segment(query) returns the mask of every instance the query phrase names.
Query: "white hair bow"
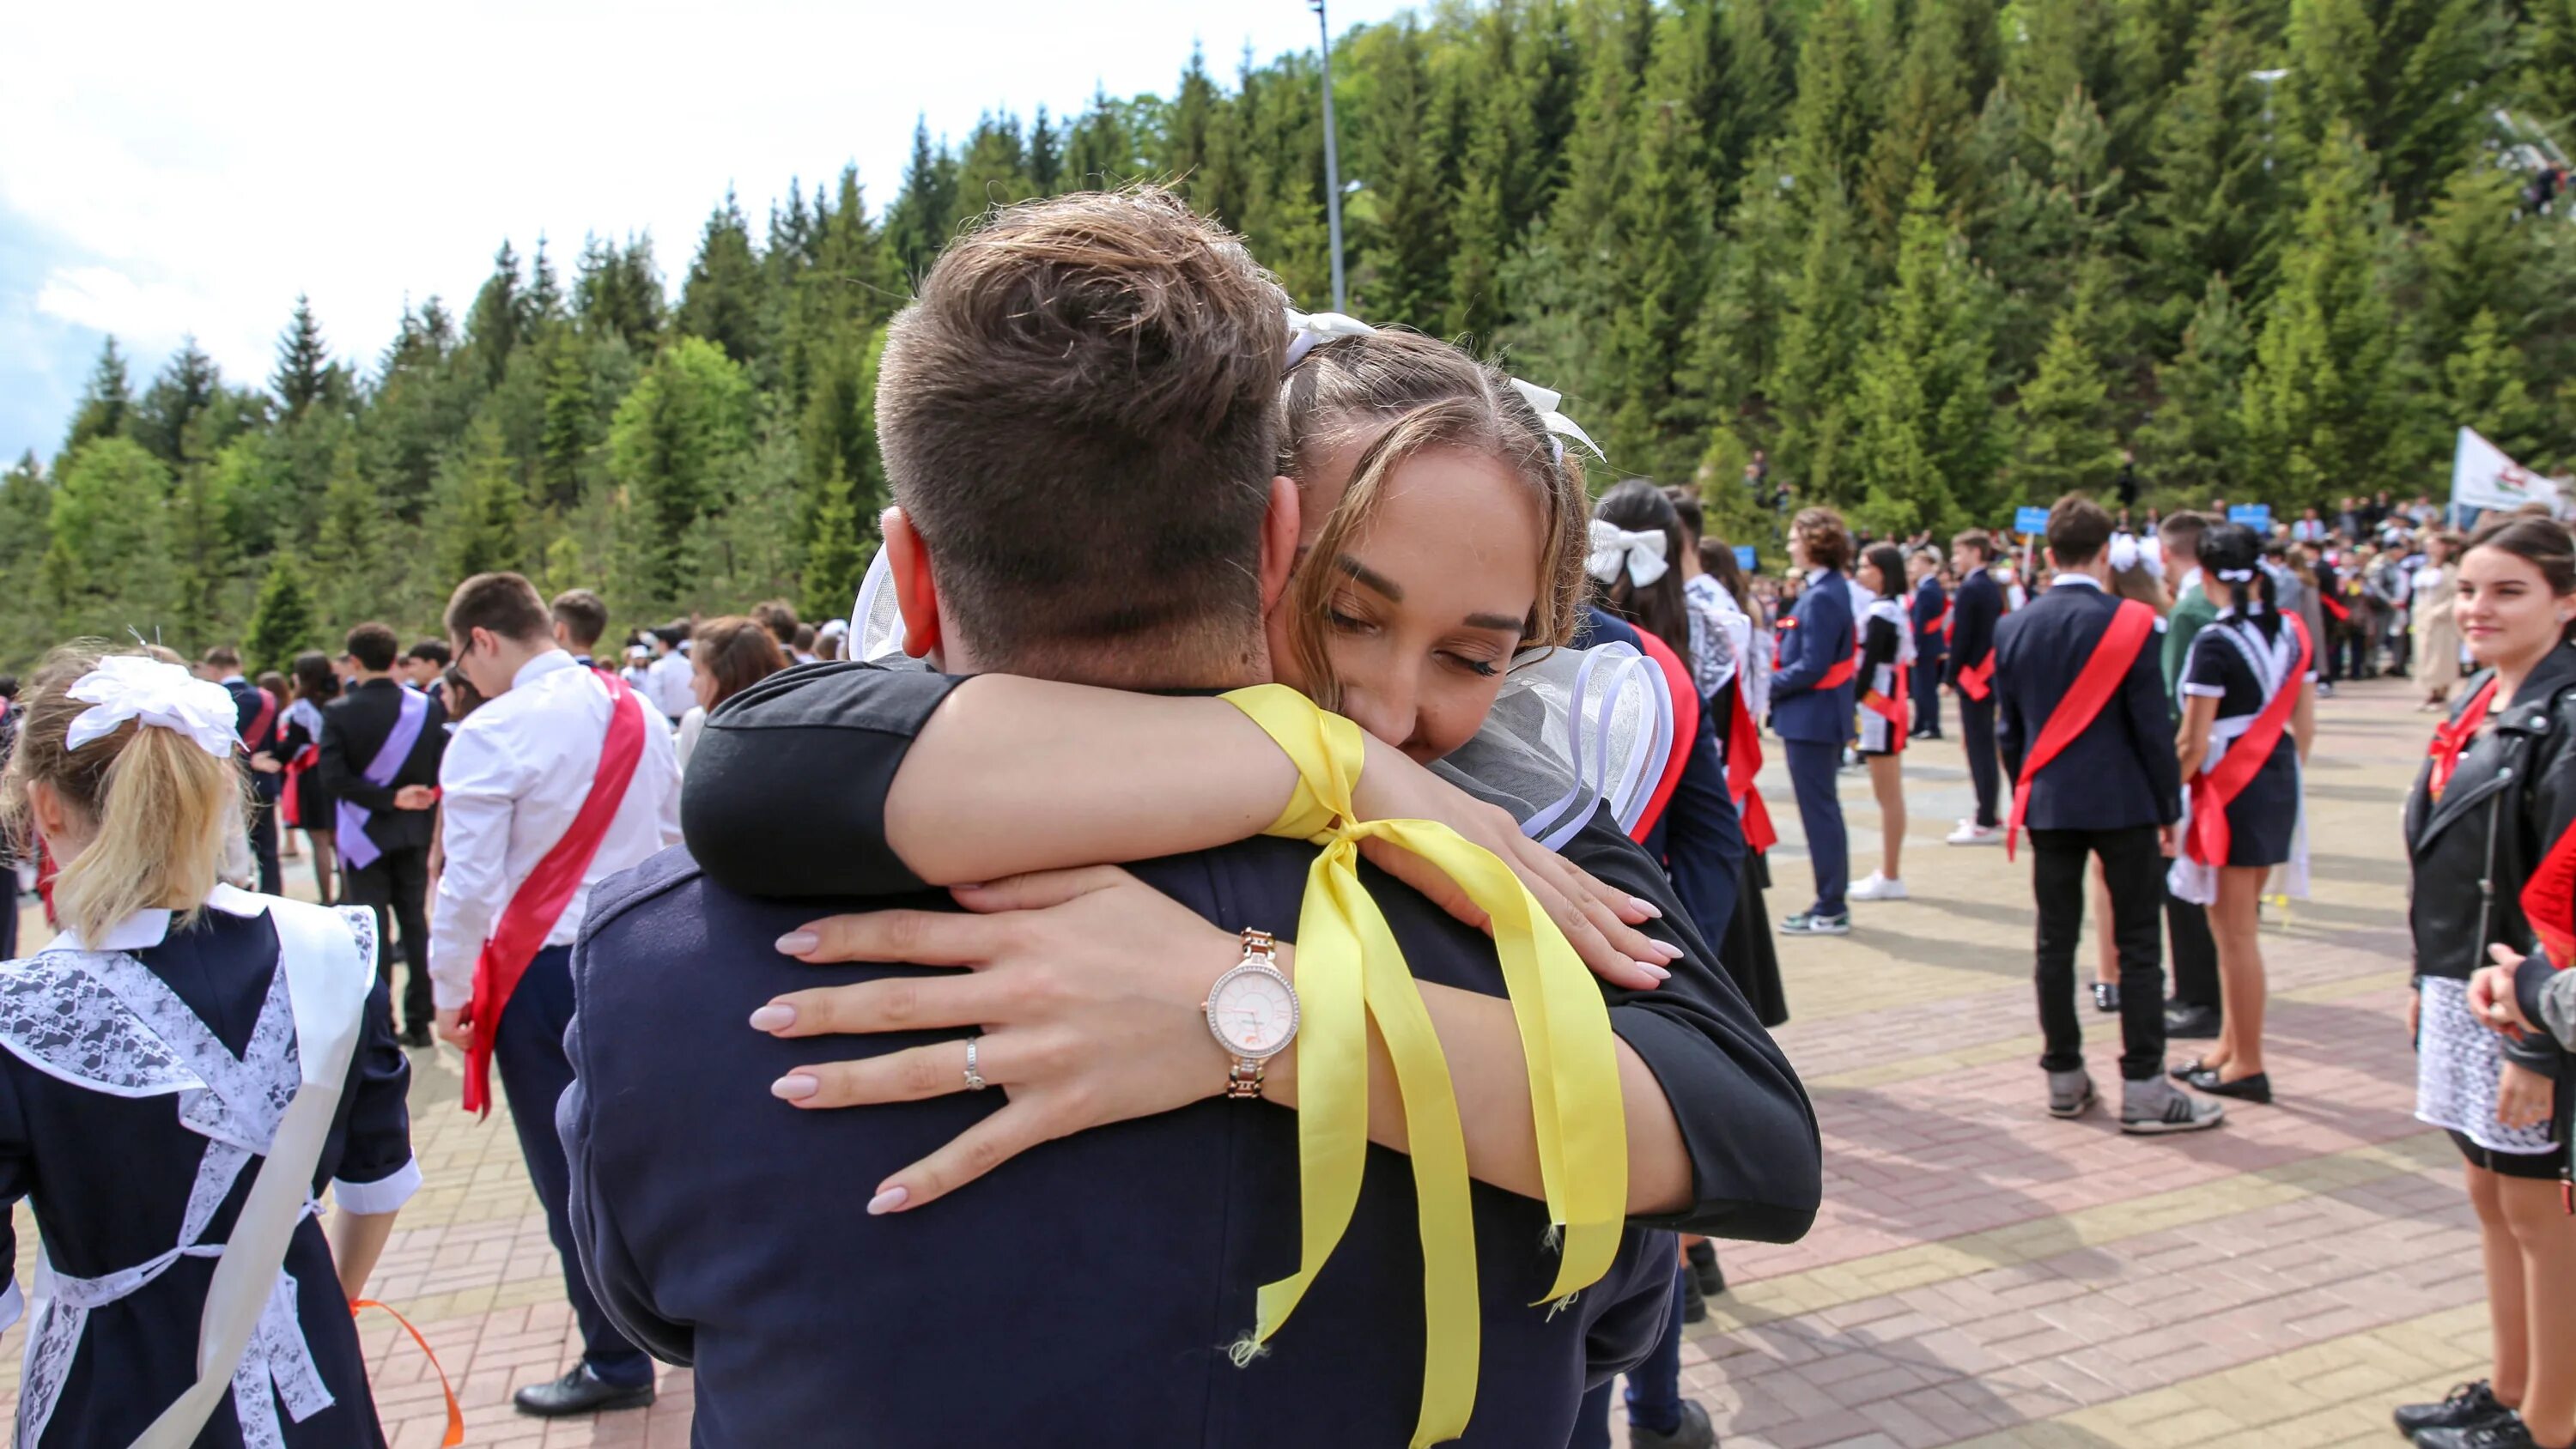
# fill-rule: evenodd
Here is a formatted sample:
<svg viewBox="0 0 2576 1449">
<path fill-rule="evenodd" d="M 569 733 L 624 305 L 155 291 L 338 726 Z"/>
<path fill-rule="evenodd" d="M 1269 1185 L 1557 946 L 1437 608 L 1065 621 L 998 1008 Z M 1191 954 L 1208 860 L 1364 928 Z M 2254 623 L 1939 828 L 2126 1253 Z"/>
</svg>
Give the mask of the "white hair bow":
<svg viewBox="0 0 2576 1449">
<path fill-rule="evenodd" d="M 2108 561 L 2114 572 L 2124 573 L 2143 566 L 2151 577 L 2161 581 L 2166 574 L 2160 539 L 2150 536 L 2143 539 L 2133 534 L 2122 533 L 2114 536 L 2109 548 Z"/>
<path fill-rule="evenodd" d="M 65 749 L 76 750 L 115 731 L 128 720 L 179 731 L 215 757 L 229 759 L 238 743 L 238 711 L 231 693 L 219 684 L 194 677 L 183 667 L 139 655 L 109 655 L 70 687 L 69 696 L 93 706 L 76 717 L 66 732 Z"/>
<path fill-rule="evenodd" d="M 1336 312 L 1306 314 L 1291 307 L 1284 310 L 1291 336 L 1282 370 L 1293 370 L 1318 344 L 1338 338 L 1376 335 L 1378 329 L 1358 319 Z M 1582 427 L 1559 411 L 1563 395 L 1515 377 L 1508 381 L 1538 415 L 1551 440 L 1557 459 L 1563 459 L 1563 439 L 1572 439 L 1606 464 L 1606 454 Z"/>
<path fill-rule="evenodd" d="M 1586 566 L 1588 574 L 1605 583 L 1615 582 L 1623 567 L 1632 583 L 1640 588 L 1652 585 L 1667 572 L 1667 535 L 1661 531 L 1632 533 L 1604 520 L 1595 519 L 1590 522 L 1590 549 Z"/>
</svg>

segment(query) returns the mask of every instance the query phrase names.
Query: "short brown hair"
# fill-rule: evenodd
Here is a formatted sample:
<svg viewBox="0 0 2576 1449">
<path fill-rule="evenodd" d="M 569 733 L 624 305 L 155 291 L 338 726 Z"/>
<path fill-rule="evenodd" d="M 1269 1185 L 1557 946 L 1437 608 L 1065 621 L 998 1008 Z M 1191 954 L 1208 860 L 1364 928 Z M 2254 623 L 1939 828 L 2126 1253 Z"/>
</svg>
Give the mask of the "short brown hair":
<svg viewBox="0 0 2576 1449">
<path fill-rule="evenodd" d="M 717 684 L 716 698 L 707 705 L 710 711 L 740 691 L 788 666 L 769 625 L 755 617 L 725 616 L 701 623 L 695 630 L 690 658 L 695 668 L 708 674 Z"/>
<path fill-rule="evenodd" d="M 1790 534 L 1804 545 L 1807 567 L 1840 571 L 1850 563 L 1853 550 L 1853 542 L 1845 521 L 1836 510 L 1825 507 L 1810 507 L 1800 511 L 1792 520 Z"/>
<path fill-rule="evenodd" d="M 606 605 L 596 593 L 588 589 L 576 588 L 559 593 L 552 601 L 550 610 L 553 621 L 562 625 L 565 634 L 573 646 L 584 651 L 590 651 L 606 632 L 608 617 Z"/>
<path fill-rule="evenodd" d="M 374 673 L 389 670 L 401 653 L 399 639 L 390 626 L 378 622 L 369 622 L 353 627 L 345 637 L 344 651 L 362 667 Z"/>
<path fill-rule="evenodd" d="M 1277 393 L 1287 340 L 1283 294 L 1229 231 L 1194 214 L 1168 191 L 1149 188 L 1059 196 L 1002 209 L 946 249 L 890 328 L 877 391 L 878 435 L 893 495 L 931 552 L 934 576 L 957 631 L 987 667 L 1063 666 L 1063 650 L 1206 631 L 1189 645 L 1234 654 L 1259 621 L 1258 562 L 1282 418 Z"/>
<path fill-rule="evenodd" d="M 1996 554 L 1993 538 L 1986 530 L 1972 529 L 1954 536 L 1952 542 L 1953 548 L 1965 547 L 1975 552 L 1981 561 L 1991 562 Z"/>
<path fill-rule="evenodd" d="M 2063 568 L 2089 563 L 2108 546 L 2113 530 L 2113 522 L 2108 512 L 2084 494 L 2069 494 L 2059 499 L 2050 509 L 2045 532 L 2046 544 L 2055 563 Z"/>
<path fill-rule="evenodd" d="M 237 650 L 228 645 L 217 645 L 205 651 L 201 663 L 208 667 L 237 670 L 241 667 L 241 658 Z"/>
<path fill-rule="evenodd" d="M 452 642 L 462 644 L 478 628 L 518 643 L 551 643 L 551 614 L 535 588 L 525 577 L 512 571 L 474 575 L 457 586 L 445 610 L 444 623 Z"/>
<path fill-rule="evenodd" d="M 2197 560 L 2202 542 L 2212 522 L 2208 515 L 2184 509 L 2165 517 L 2159 525 L 2158 534 L 2163 548 L 2170 553 L 2178 550 Z"/>
<path fill-rule="evenodd" d="M 795 607 L 784 600 L 770 600 L 757 605 L 750 611 L 750 617 L 762 624 L 782 647 L 792 646 L 800 622 Z"/>
</svg>

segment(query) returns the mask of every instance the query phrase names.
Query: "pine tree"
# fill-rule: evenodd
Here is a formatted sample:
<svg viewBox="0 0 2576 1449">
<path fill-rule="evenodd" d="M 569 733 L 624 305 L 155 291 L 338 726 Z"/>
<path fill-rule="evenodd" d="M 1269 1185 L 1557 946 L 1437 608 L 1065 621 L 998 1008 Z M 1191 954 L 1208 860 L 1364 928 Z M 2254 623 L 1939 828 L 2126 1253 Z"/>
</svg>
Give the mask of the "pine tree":
<svg viewBox="0 0 2576 1449">
<path fill-rule="evenodd" d="M 687 336 L 662 352 L 618 407 L 609 434 L 609 477 L 622 489 L 636 538 L 639 573 L 634 585 L 657 608 L 680 600 L 690 581 L 685 550 L 698 523 L 724 505 L 727 477 L 749 445 L 750 384 L 739 367 L 710 342 Z"/>
<path fill-rule="evenodd" d="M 1876 330 L 1857 363 L 1853 406 L 1855 439 L 1849 467 L 1862 496 L 1857 519 L 1872 530 L 1895 536 L 1955 527 L 1986 513 L 2002 448 L 1992 383 L 1990 352 L 1964 242 L 1948 221 L 1933 167 L 1920 165 L 1902 220 L 1894 286 L 1875 312 Z"/>
<path fill-rule="evenodd" d="M 385 509 L 380 496 L 360 467 L 354 442 L 344 442 L 335 454 L 331 475 L 322 495 L 313 559 L 319 582 L 318 593 L 322 617 L 344 621 L 371 617 L 381 611 L 389 560 Z M 460 580 L 479 568 L 451 573 L 451 578 Z"/>
<path fill-rule="evenodd" d="M 521 342 L 528 311 L 520 283 L 520 262 L 506 238 L 493 257 L 493 270 L 467 313 L 465 337 L 473 368 L 486 388 L 499 386 L 512 354 Z"/>
<path fill-rule="evenodd" d="M 2139 236 L 2146 263 L 2142 279 L 2161 336 L 2176 337 L 2195 305 L 2202 279 L 2221 273 L 2251 297 L 2266 293 L 2281 199 L 2266 118 L 2266 83 L 2255 78 L 2262 51 L 2238 4 L 2212 7 L 2202 26 L 2189 71 L 2167 97 L 2153 124 L 2152 171 L 2147 185 Z"/>
<path fill-rule="evenodd" d="M 1360 151 L 1371 171 L 1368 198 L 1374 222 L 1366 228 L 1354 290 L 1364 314 L 1376 322 L 1435 327 L 1447 312 L 1450 200 L 1439 133 L 1440 109 L 1421 33 L 1408 18 L 1396 25 L 1376 78 L 1380 91 Z"/>
<path fill-rule="evenodd" d="M 309 406 L 324 395 L 330 383 L 331 366 L 321 332 L 306 295 L 299 294 L 290 328 L 280 338 L 277 366 L 270 379 L 270 389 L 282 402 L 290 419 L 300 418 Z"/>
<path fill-rule="evenodd" d="M 842 618 L 851 607 L 873 552 L 861 530 L 849 477 L 836 467 L 823 483 L 812 519 L 811 538 L 804 560 L 801 614 L 812 619 Z"/>
<path fill-rule="evenodd" d="M 957 163 L 943 144 L 933 145 L 925 118 L 917 121 L 911 154 L 898 195 L 885 220 L 886 233 L 904 275 L 921 276 L 948 241 L 957 218 Z"/>
<path fill-rule="evenodd" d="M 2443 377 L 2450 422 L 2473 429 L 2510 455 L 2528 461 L 2538 443 L 2539 412 L 2530 397 L 2526 380 L 2526 363 L 2518 348 L 2505 338 L 2494 313 L 2481 310 L 2472 321 L 2457 350 L 2445 362 Z"/>
<path fill-rule="evenodd" d="M 2073 492 L 2099 492 L 2114 479 L 2121 461 L 2119 440 L 2108 414 L 2108 388 L 2101 362 L 2087 338 L 2087 307 L 2080 302 L 2059 315 L 2035 376 L 2022 390 L 2019 401 L 2019 441 L 2011 478 L 2020 495 L 2037 502 Z"/>
<path fill-rule="evenodd" d="M 1943 195 L 1958 195 L 1964 186 L 1962 153 L 1974 119 L 1968 87 L 1971 76 L 1968 14 L 1952 0 L 1926 0 L 1918 9 L 1894 82 L 1885 123 L 1879 129 L 1865 164 L 1860 196 L 1874 232 L 1883 246 L 1894 244 L 1920 169 L 1929 165 Z"/>
<path fill-rule="evenodd" d="M 959 170 L 957 187 L 962 220 L 980 216 L 991 207 L 1005 206 L 1040 193 L 1028 172 L 1026 148 L 1015 116 L 986 113 L 970 133 Z"/>
<path fill-rule="evenodd" d="M 1176 181 L 1185 194 L 1195 199 L 1210 180 L 1201 174 L 1209 154 L 1209 129 L 1221 100 L 1205 65 L 1203 48 L 1194 40 L 1189 60 L 1163 115 L 1161 169 Z"/>
<path fill-rule="evenodd" d="M 760 318 L 763 310 L 762 279 L 743 214 L 730 189 L 722 206 L 710 215 L 703 232 L 700 249 L 684 283 L 682 299 L 674 321 L 680 330 L 716 344 L 734 361 L 748 366 L 761 357 Z"/>
<path fill-rule="evenodd" d="M 1791 107 L 1789 165 L 1800 195 L 1812 212 L 1836 204 L 1823 199 L 1831 194 L 1846 203 L 1859 182 L 1862 162 L 1872 148 L 1871 131 L 1878 121 L 1873 77 L 1864 45 L 1860 15 L 1855 0 L 1824 0 L 1808 23 L 1798 51 L 1795 101 Z"/>
<path fill-rule="evenodd" d="M 260 587 L 244 639 L 245 663 L 253 672 L 290 669 L 297 654 L 320 646 L 322 630 L 307 583 L 292 549 L 279 549 L 274 555 Z"/>
<path fill-rule="evenodd" d="M 52 495 L 48 521 L 48 547 L 43 570 L 46 593 L 54 611 L 56 638 L 83 636 L 122 638 L 133 628 L 149 640 L 164 621 L 169 579 L 166 512 L 171 476 L 161 461 L 129 438 L 112 436 L 94 439 L 68 458 Z"/>
<path fill-rule="evenodd" d="M 2137 436 L 2140 470 L 2154 487 L 2195 499 L 2241 491 L 2253 481 L 2252 471 L 2244 466 L 2243 388 L 2255 341 L 2225 275 L 2209 276 L 2200 302 L 2184 329 L 2179 353 L 2156 369 L 2157 392 L 2162 401 Z"/>
<path fill-rule="evenodd" d="M 1768 391 L 1780 424 L 1773 462 L 1778 478 L 1818 502 L 1848 499 L 1854 490 L 1836 470 L 1847 435 L 1854 366 L 1861 332 L 1863 292 L 1856 258 L 1851 212 L 1838 189 L 1805 198 L 1813 216 L 1800 269 L 1789 286 L 1780 346 Z"/>
<path fill-rule="evenodd" d="M 221 386 L 221 374 L 211 359 L 200 349 L 193 335 L 188 335 L 137 405 L 132 422 L 132 434 L 166 463 L 176 466 L 190 457 L 193 427 L 214 403 Z"/>
<path fill-rule="evenodd" d="M 1134 129 L 1124 107 L 1098 90 L 1068 133 L 1064 171 L 1066 189 L 1110 189 L 1142 173 Z M 917 132 L 911 166 L 907 172 L 907 191 L 912 190 L 910 179 L 932 165 L 925 129 Z M 909 249 L 915 242 L 907 232 L 894 238 L 908 272 L 917 276 L 927 263 L 915 264 Z M 888 216 L 889 234 L 897 232 L 895 216 Z"/>
<path fill-rule="evenodd" d="M 1612 456 L 1626 468 L 1660 478 L 1686 477 L 1700 448 L 1699 433 L 1707 413 L 1687 368 L 1691 328 L 1700 316 L 1713 243 L 1709 219 L 1714 207 L 1699 162 L 1699 132 L 1694 116 L 1676 102 L 1653 105 L 1639 121 L 1640 143 L 1635 180 L 1622 201 L 1616 234 L 1621 242 L 1616 303 L 1606 349 L 1607 369 L 1618 400 L 1609 431 Z M 1649 80 L 1649 91 L 1680 90 L 1678 81 L 1705 58 L 1689 54 L 1686 46 L 1662 45 Z M 1668 27 L 1664 36 L 1687 40 L 1687 32 Z"/>
<path fill-rule="evenodd" d="M 649 353 L 657 343 L 663 324 L 665 302 L 660 275 L 652 259 L 649 236 L 636 236 L 622 248 L 594 236 L 587 239 L 577 270 L 572 303 L 573 316 L 582 329 L 594 335 L 615 335 L 638 353 Z"/>
<path fill-rule="evenodd" d="M 1039 195 L 1054 195 L 1062 189 L 1064 155 L 1061 138 L 1045 104 L 1041 102 L 1037 107 L 1028 142 L 1028 174 Z"/>
<path fill-rule="evenodd" d="M 129 436 L 131 429 L 132 396 L 126 364 L 113 336 L 106 337 L 98 360 L 80 398 L 61 453 L 65 458 L 96 438 Z"/>
<path fill-rule="evenodd" d="M 593 403 L 589 376 L 575 338 L 556 331 L 543 346 L 546 368 L 540 441 L 534 461 L 535 500 L 538 507 L 568 508 L 579 498 L 583 464 L 592 440 Z"/>
<path fill-rule="evenodd" d="M 2316 165 L 2331 166 L 2337 128 L 2346 129 L 2374 158 L 2398 222 L 2409 222 L 2429 203 L 2449 174 L 2471 162 L 2512 50 L 2505 8 L 2478 0 L 2293 0 L 2289 7 L 2287 69 L 2280 98 L 2284 129 L 2293 146 Z"/>
<path fill-rule="evenodd" d="M 438 562 L 445 577 L 459 579 L 483 572 L 524 569 L 528 554 L 526 498 L 516 462 L 504 451 L 499 430 L 486 419 L 469 428 L 458 457 L 450 461 L 442 480 L 443 518 L 438 531 Z"/>
</svg>

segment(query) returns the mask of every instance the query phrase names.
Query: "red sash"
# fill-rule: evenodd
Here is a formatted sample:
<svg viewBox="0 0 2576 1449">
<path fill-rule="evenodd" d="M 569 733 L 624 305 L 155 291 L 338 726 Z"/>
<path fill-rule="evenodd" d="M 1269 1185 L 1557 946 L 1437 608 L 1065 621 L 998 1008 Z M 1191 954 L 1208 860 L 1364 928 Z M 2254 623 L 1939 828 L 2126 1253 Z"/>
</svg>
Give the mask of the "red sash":
<svg viewBox="0 0 2576 1449">
<path fill-rule="evenodd" d="M 298 780 L 318 763 L 318 746 L 308 745 L 287 763 L 283 771 L 283 786 L 280 801 L 281 820 L 289 827 L 303 828 L 306 824 L 300 818 Z"/>
<path fill-rule="evenodd" d="M 2122 599 L 2080 673 L 2051 714 L 2023 761 L 2007 826 L 2005 843 L 2007 861 L 2014 860 L 2034 778 L 2041 770 L 2090 727 L 2121 686 L 2153 631 L 2157 616 L 2152 608 L 2136 600 Z"/>
<path fill-rule="evenodd" d="M 2476 735 L 2487 714 L 2496 686 L 2496 679 L 2491 676 L 2468 701 L 2464 710 L 2455 718 L 2436 726 L 2427 751 L 2430 764 L 2427 781 L 2430 798 L 2438 802 L 2456 769 L 2459 758 Z"/>
<path fill-rule="evenodd" d="M 1852 680 L 1857 672 L 1855 658 L 1847 655 L 1824 672 L 1811 687 L 1817 692 L 1829 691 Z"/>
<path fill-rule="evenodd" d="M 255 752 L 266 748 L 270 730 L 278 711 L 276 698 L 266 688 L 257 688 L 260 706 L 248 733 L 240 737 L 245 749 Z"/>
<path fill-rule="evenodd" d="M 1763 758 L 1759 732 L 1744 696 L 1744 681 L 1741 671 L 1732 692 L 1733 701 L 1728 728 L 1726 756 L 1727 791 L 1739 810 L 1748 847 L 1756 852 L 1767 851 L 1776 841 L 1777 835 L 1755 783 Z"/>
<path fill-rule="evenodd" d="M 2527 922 L 2548 960 L 2560 970 L 2576 962 L 2576 829 L 2571 829 L 2554 843 L 2521 892 L 2518 900 Z"/>
<path fill-rule="evenodd" d="M 1699 727 L 1700 703 L 1693 674 L 1662 638 L 1639 628 L 1641 648 L 1665 676 L 1672 709 L 1674 737 L 1662 776 L 1631 831 L 1632 838 L 1642 843 L 1662 817 L 1679 783 Z"/>
<path fill-rule="evenodd" d="M 2319 599 L 2324 611 L 2337 622 L 2345 622 L 2349 616 L 2349 609 L 2331 592 L 2319 591 Z"/>
<path fill-rule="evenodd" d="M 1893 685 L 1896 696 L 1892 699 L 1874 689 L 1865 692 L 1861 697 L 1861 705 L 1888 720 L 1891 726 L 1891 751 L 1901 751 L 1909 731 L 1909 666 L 1896 665 Z"/>
<path fill-rule="evenodd" d="M 2189 783 L 2192 819 L 2183 849 L 2194 860 L 2217 869 L 2225 866 L 2232 837 L 2225 809 L 2266 764 L 2286 728 L 2312 660 L 2312 642 L 2298 616 L 2283 613 L 2283 625 L 2291 629 L 2299 645 L 2296 662 L 2282 686 L 2257 716 L 2251 726 L 2232 744 L 2216 769 L 2205 769 Z"/>
<path fill-rule="evenodd" d="M 462 1017 L 471 1030 L 464 1080 L 464 1108 L 479 1115 L 489 1112 L 489 1067 L 498 1024 L 520 979 L 576 892 L 619 807 L 639 761 L 644 742 L 644 719 L 640 702 L 621 678 L 602 674 L 599 681 L 609 694 L 612 706 L 595 779 L 574 820 L 512 896 L 477 958 L 472 998 Z"/>
<path fill-rule="evenodd" d="M 1990 647 L 1987 657 L 1975 666 L 1962 667 L 1958 670 L 1956 682 L 1958 690 L 1968 698 L 1981 701 L 1989 697 L 1994 666 L 1993 654 Z"/>
</svg>

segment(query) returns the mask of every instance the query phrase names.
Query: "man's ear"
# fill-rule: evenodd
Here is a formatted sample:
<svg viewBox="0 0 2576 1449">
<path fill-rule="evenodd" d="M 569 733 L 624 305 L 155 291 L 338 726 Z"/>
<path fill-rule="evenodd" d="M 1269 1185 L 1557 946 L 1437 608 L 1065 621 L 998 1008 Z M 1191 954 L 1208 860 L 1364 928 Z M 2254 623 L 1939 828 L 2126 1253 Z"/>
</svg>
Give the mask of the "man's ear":
<svg viewBox="0 0 2576 1449">
<path fill-rule="evenodd" d="M 940 613 L 928 550 L 900 507 L 889 507 L 880 518 L 881 536 L 895 584 L 896 598 L 905 631 L 903 647 L 906 654 L 916 658 L 928 657 L 941 642 Z"/>
<path fill-rule="evenodd" d="M 1283 598 L 1295 564 L 1301 529 L 1301 502 L 1296 482 L 1285 476 L 1274 476 L 1270 485 L 1269 501 L 1263 524 L 1260 567 L 1261 607 L 1266 618 Z"/>
</svg>

